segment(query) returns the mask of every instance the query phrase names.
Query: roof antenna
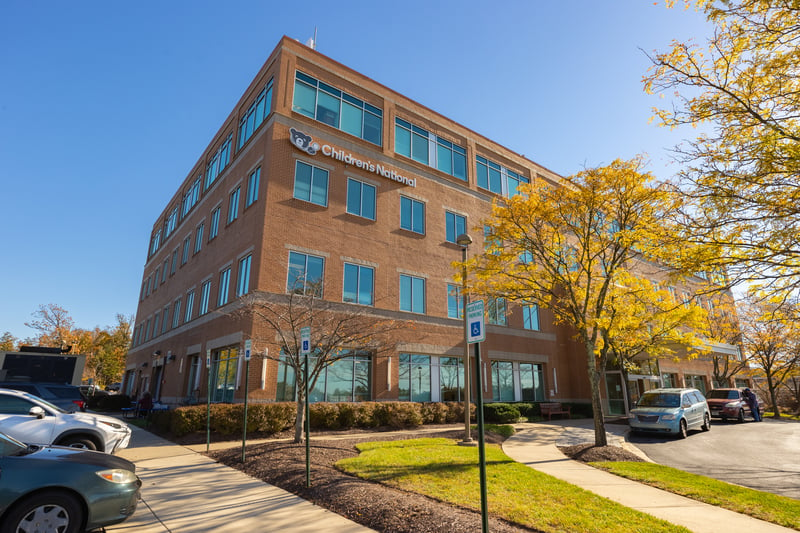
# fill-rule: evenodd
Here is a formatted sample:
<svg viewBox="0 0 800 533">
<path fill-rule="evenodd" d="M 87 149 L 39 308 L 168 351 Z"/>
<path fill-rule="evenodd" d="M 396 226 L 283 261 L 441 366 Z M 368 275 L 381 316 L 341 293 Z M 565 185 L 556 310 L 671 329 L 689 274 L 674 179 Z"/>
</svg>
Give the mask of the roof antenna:
<svg viewBox="0 0 800 533">
<path fill-rule="evenodd" d="M 310 47 L 311 49 L 316 50 L 317 40 L 317 28 L 315 25 L 315 29 L 313 37 L 309 38 L 306 42 L 306 46 Z"/>
</svg>

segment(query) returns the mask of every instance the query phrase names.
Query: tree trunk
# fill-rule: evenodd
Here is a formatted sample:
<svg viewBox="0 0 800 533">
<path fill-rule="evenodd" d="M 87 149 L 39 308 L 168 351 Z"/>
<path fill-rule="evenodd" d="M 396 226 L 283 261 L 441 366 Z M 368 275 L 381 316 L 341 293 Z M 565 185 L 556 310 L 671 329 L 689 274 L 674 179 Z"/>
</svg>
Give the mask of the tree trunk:
<svg viewBox="0 0 800 533">
<path fill-rule="evenodd" d="M 772 379 L 772 375 L 767 375 L 768 391 L 769 391 L 771 403 L 773 411 L 773 418 L 782 418 L 778 407 L 777 398 L 777 391 Z"/>
<path fill-rule="evenodd" d="M 596 358 L 594 352 L 594 346 L 592 342 L 588 340 L 585 342 L 587 362 L 587 369 L 590 381 L 592 408 L 593 412 L 595 435 L 595 446 L 607 446 L 607 439 L 599 387 L 601 376 L 597 369 Z"/>
</svg>

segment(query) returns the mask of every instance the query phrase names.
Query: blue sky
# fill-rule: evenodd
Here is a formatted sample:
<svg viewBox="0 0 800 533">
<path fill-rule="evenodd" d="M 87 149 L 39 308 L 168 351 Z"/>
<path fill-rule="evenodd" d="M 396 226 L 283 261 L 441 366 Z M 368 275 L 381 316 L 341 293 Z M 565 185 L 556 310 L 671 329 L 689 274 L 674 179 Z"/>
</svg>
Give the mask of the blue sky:
<svg viewBox="0 0 800 533">
<path fill-rule="evenodd" d="M 23 325 L 40 304 L 56 303 L 68 310 L 79 328 L 113 325 L 116 313 L 135 314 L 150 230 L 155 220 L 283 34 L 304 42 L 317 30 L 318 51 L 563 175 L 646 152 L 653 172 L 666 179 L 677 169 L 669 163 L 669 148 L 692 132 L 669 131 L 648 123 L 656 97 L 643 94 L 641 79 L 650 65 L 642 50 L 666 49 L 672 39 L 702 38 L 710 32 L 701 14 L 644 0 L 546 2 L 542 0 L 373 1 L 306 2 L 181 0 L 128 2 L 101 0 L 4 0 L 0 5 L 0 186 L 4 217 L 0 226 L 0 333 L 7 331 L 22 339 L 35 333 Z"/>
</svg>

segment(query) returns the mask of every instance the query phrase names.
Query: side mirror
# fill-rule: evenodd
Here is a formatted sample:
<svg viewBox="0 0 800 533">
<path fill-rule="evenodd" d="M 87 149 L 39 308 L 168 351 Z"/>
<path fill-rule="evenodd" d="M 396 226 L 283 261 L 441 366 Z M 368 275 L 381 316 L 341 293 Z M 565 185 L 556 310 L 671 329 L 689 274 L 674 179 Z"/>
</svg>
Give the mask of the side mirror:
<svg viewBox="0 0 800 533">
<path fill-rule="evenodd" d="M 43 408 L 39 406 L 32 406 L 29 412 L 29 415 L 34 416 L 38 419 L 43 419 L 45 416 L 45 412 Z"/>
</svg>

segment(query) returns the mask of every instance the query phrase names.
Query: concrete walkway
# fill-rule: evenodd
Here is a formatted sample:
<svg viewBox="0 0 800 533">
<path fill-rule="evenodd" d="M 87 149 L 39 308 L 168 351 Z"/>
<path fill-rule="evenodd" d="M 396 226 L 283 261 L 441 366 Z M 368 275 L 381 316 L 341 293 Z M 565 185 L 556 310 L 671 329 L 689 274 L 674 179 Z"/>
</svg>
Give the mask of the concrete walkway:
<svg viewBox="0 0 800 533">
<path fill-rule="evenodd" d="M 544 424 L 516 424 L 517 433 L 503 443 L 503 451 L 516 461 L 629 507 L 685 527 L 696 533 L 730 533 L 737 532 L 760 533 L 787 533 L 795 530 L 786 528 L 696 501 L 613 475 L 579 462 L 567 459 L 556 447 L 594 442 L 593 420 L 568 420 Z M 636 448 L 625 442 L 624 435 L 629 427 L 606 424 L 609 445 L 621 446 L 642 456 Z"/>
<path fill-rule="evenodd" d="M 174 444 L 136 427 L 131 426 L 133 431 L 131 446 L 117 454 L 136 463 L 137 473 L 143 482 L 142 498 L 133 517 L 121 524 L 106 528 L 106 532 L 144 533 L 265 532 L 270 531 L 360 533 L 372 531 L 341 516 L 324 509 L 288 492 L 250 477 L 232 468 L 224 466 L 188 448 Z"/>
</svg>

